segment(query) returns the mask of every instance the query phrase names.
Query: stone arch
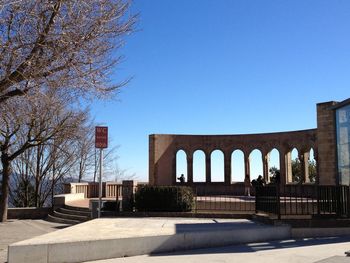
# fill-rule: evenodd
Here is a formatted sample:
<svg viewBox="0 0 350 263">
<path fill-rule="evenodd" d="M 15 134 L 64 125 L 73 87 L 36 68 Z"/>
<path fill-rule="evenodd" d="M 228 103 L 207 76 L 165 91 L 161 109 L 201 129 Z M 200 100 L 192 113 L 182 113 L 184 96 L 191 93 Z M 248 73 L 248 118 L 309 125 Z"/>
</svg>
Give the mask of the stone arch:
<svg viewBox="0 0 350 263">
<path fill-rule="evenodd" d="M 244 152 L 240 149 L 236 149 L 232 151 L 231 156 L 231 175 L 232 181 L 237 182 L 244 182 L 245 174 L 246 174 L 245 167 L 245 162 L 244 164 L 245 159 L 244 156 L 245 158 Z"/>
<path fill-rule="evenodd" d="M 187 156 L 186 152 L 182 149 L 181 149 L 176 152 L 176 179 L 174 180 L 178 181 L 178 178 L 183 174 L 185 178 L 185 182 L 188 182 L 188 177 L 187 170 L 188 172 L 187 165 Z"/>
<path fill-rule="evenodd" d="M 262 152 L 261 150 L 256 148 L 249 153 L 249 162 L 250 178 L 251 180 L 256 179 L 257 179 L 259 175 L 262 175 L 263 177 L 263 163 Z"/>
<path fill-rule="evenodd" d="M 204 151 L 200 149 L 198 149 L 193 152 L 193 182 L 205 182 L 206 180 L 206 155 Z"/>
<path fill-rule="evenodd" d="M 300 163 L 299 154 L 300 151 L 297 147 L 293 147 L 290 152 L 290 163 L 288 163 L 290 167 L 289 166 L 288 173 L 288 183 L 300 183 L 302 179 L 301 178 L 301 167 Z"/>
<path fill-rule="evenodd" d="M 276 172 L 280 174 L 281 172 L 280 158 L 281 156 L 280 151 L 276 148 L 274 148 L 270 150 L 268 154 L 268 173 L 269 181 L 271 181 L 271 177 L 273 177 L 272 180 L 273 181 L 276 175 Z"/>
<path fill-rule="evenodd" d="M 314 183 L 315 183 L 318 181 L 317 176 L 317 164 L 315 156 L 315 151 L 313 147 L 311 147 L 309 152 L 308 165 L 308 169 L 307 182 Z"/>
<path fill-rule="evenodd" d="M 214 149 L 216 150 L 211 151 L 210 157 L 211 177 L 211 181 L 214 182 L 225 182 L 225 164 L 224 153 L 223 151 L 219 149 Z"/>
</svg>

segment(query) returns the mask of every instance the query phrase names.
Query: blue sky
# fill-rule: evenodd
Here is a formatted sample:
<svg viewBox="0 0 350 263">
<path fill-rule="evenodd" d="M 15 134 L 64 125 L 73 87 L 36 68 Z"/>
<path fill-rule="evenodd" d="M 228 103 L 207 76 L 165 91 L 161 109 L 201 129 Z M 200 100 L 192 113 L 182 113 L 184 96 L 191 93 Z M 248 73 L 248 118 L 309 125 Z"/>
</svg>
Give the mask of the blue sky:
<svg viewBox="0 0 350 263">
<path fill-rule="evenodd" d="M 124 62 L 116 68 L 112 78 L 117 81 L 133 76 L 133 80 L 123 88 L 115 101 L 101 101 L 93 103 L 92 112 L 97 122 L 104 123 L 109 126 L 109 134 L 114 144 L 118 144 L 119 166 L 137 175 L 140 180 L 148 180 L 148 135 L 154 133 L 195 134 L 226 134 L 257 133 L 316 128 L 316 103 L 333 100 L 339 101 L 350 97 L 350 1 L 294 0 L 287 1 L 234 0 L 176 0 L 135 0 L 131 12 L 140 12 L 140 17 L 136 32 L 127 38 L 126 45 L 121 51 L 125 58 Z"/>
</svg>

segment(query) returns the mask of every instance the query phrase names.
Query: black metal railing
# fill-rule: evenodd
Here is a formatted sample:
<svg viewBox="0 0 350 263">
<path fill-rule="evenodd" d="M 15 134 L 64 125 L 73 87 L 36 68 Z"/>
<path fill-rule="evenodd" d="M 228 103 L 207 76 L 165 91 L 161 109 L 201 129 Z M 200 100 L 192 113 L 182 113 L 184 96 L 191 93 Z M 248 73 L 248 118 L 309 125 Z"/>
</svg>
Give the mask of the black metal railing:
<svg viewBox="0 0 350 263">
<path fill-rule="evenodd" d="M 256 212 L 261 211 L 272 214 L 280 215 L 280 202 L 279 197 L 280 199 L 279 189 L 278 187 L 268 185 L 270 186 L 257 186 L 255 189 L 255 208 Z"/>
<path fill-rule="evenodd" d="M 350 217 L 349 186 L 334 186 L 312 185 L 287 185 L 278 187 L 275 185 L 269 185 L 267 186 L 260 186 L 256 187 L 256 212 L 263 212 L 277 215 L 279 219 L 281 215 L 290 216 L 299 215 L 320 216 L 343 217 Z"/>
<path fill-rule="evenodd" d="M 210 212 L 214 213 L 218 212 L 223 213 L 250 214 L 254 213 L 255 209 L 255 196 L 246 196 L 230 194 L 221 195 L 215 194 L 211 192 L 206 192 L 202 187 L 199 191 L 195 187 L 194 191 L 195 195 L 195 212 L 199 213 L 203 212 L 204 213 L 210 213 Z"/>
</svg>

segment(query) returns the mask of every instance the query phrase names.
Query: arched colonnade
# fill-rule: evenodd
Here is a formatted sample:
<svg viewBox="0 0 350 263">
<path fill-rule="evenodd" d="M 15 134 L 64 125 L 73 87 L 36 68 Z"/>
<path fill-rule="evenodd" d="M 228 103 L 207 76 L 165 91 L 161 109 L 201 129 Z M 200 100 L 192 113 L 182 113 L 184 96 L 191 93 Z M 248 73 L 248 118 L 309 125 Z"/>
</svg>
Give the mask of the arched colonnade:
<svg viewBox="0 0 350 263">
<path fill-rule="evenodd" d="M 187 178 L 186 182 L 190 184 L 195 183 L 193 179 L 193 156 L 195 152 L 199 150 L 203 152 L 205 156 L 205 183 L 212 183 L 211 166 L 211 153 L 217 150 L 222 151 L 224 158 L 224 185 L 230 185 L 234 179 L 234 175 L 231 170 L 232 154 L 235 150 L 241 150 L 244 155 L 244 166 L 245 174 L 251 177 L 250 170 L 250 155 L 252 151 L 257 149 L 261 152 L 263 167 L 263 175 L 266 181 L 268 181 L 270 152 L 275 148 L 279 153 L 279 159 L 281 178 L 281 183 L 284 184 L 292 181 L 292 150 L 297 149 L 301 167 L 303 182 L 308 182 L 308 162 L 310 155 L 310 150 L 313 149 L 314 153 L 314 157 L 317 163 L 317 153 L 316 129 L 309 130 L 260 134 L 234 135 L 150 135 L 150 182 L 156 185 L 176 184 L 176 156 L 179 151 L 184 151 L 186 155 L 187 171 Z"/>
</svg>

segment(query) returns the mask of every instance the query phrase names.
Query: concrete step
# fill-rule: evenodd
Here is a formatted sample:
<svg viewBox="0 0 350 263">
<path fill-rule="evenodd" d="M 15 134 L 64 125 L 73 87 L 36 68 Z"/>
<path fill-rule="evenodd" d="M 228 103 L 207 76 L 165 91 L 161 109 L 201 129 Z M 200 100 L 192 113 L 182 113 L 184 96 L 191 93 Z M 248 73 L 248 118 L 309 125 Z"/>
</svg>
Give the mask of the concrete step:
<svg viewBox="0 0 350 263">
<path fill-rule="evenodd" d="M 90 212 L 90 209 L 89 208 L 81 207 L 77 207 L 69 205 L 65 205 L 64 208 L 71 210 L 80 211 L 86 212 Z"/>
<path fill-rule="evenodd" d="M 63 207 L 59 208 L 58 207 L 57 211 L 64 214 L 74 215 L 81 216 L 89 217 L 91 216 L 91 212 L 90 211 L 86 211 L 74 210 Z"/>
<path fill-rule="evenodd" d="M 84 222 L 90 220 L 90 217 L 86 216 L 76 215 L 69 214 L 67 213 L 63 213 L 55 210 L 53 213 L 53 216 L 56 217 L 64 219 L 68 219 L 75 220 L 82 222 Z"/>
<path fill-rule="evenodd" d="M 65 219 L 54 216 L 49 214 L 47 218 L 48 221 L 52 222 L 65 224 L 70 225 L 78 224 L 82 222 L 81 221 L 69 219 Z"/>
</svg>

